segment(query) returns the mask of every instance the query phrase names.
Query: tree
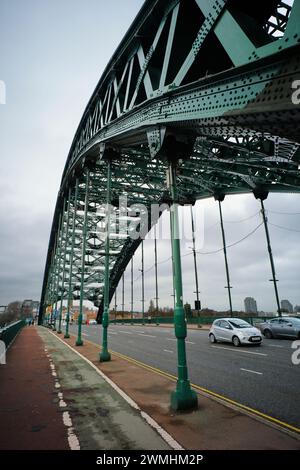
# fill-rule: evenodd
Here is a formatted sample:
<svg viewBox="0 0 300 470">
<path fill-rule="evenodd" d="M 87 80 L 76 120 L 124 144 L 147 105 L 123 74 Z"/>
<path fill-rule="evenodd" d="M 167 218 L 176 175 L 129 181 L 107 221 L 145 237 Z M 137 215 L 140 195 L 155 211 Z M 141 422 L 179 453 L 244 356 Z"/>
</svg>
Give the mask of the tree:
<svg viewBox="0 0 300 470">
<path fill-rule="evenodd" d="M 192 312 L 191 305 L 188 303 L 187 302 L 184 306 L 184 310 L 185 312 L 186 318 L 191 318 L 192 316 Z"/>
<path fill-rule="evenodd" d="M 8 305 L 5 312 L 4 313 L 0 315 L 0 326 L 2 327 L 6 324 L 11 323 L 16 320 L 20 318 L 21 318 L 21 309 L 22 303 L 19 301 L 15 301 L 8 304 Z"/>
<path fill-rule="evenodd" d="M 153 300 L 151 298 L 148 310 L 148 314 L 151 315 L 153 315 L 155 312 L 155 308 Z"/>
</svg>

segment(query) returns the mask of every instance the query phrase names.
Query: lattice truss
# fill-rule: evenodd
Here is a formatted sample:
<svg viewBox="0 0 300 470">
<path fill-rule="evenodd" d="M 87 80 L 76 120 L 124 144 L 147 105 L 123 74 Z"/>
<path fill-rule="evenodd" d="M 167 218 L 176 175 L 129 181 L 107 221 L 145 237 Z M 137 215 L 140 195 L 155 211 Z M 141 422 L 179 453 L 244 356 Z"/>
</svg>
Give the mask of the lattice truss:
<svg viewBox="0 0 300 470">
<path fill-rule="evenodd" d="M 86 170 L 90 169 L 87 246 L 84 269 L 84 298 L 91 300 L 101 307 L 104 277 L 104 263 L 106 168 L 105 151 L 114 151 L 112 166 L 112 192 L 116 215 L 119 197 L 126 194 L 129 208 L 134 204 L 144 204 L 147 209 L 153 203 L 168 201 L 169 196 L 166 181 L 167 160 L 171 152 L 178 161 L 178 202 L 184 204 L 219 193 L 232 194 L 248 192 L 259 186 L 270 191 L 299 192 L 300 134 L 300 107 L 295 82 L 300 79 L 300 2 L 265 0 L 258 9 L 256 2 L 235 0 L 147 0 L 105 70 L 86 108 L 74 138 L 64 170 L 51 233 L 44 280 L 41 312 L 56 296 L 66 298 L 71 285 L 72 298 L 78 300 L 82 266 L 83 226 Z M 122 274 L 140 241 L 130 237 L 130 232 L 120 235 L 115 220 L 110 227 L 110 298 Z M 140 217 L 133 211 L 130 217 L 132 232 L 139 226 Z M 73 259 L 71 263 L 72 217 L 76 211 Z M 77 204 L 74 198 L 74 186 L 76 177 L 80 181 Z"/>
</svg>

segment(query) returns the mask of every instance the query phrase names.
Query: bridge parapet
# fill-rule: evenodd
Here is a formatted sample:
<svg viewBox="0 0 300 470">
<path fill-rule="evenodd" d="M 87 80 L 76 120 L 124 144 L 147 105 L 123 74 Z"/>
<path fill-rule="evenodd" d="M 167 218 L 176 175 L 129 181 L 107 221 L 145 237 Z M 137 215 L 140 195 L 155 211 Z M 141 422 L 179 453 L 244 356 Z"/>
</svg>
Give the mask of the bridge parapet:
<svg viewBox="0 0 300 470">
<path fill-rule="evenodd" d="M 7 349 L 21 329 L 25 326 L 25 320 L 21 320 L 15 322 L 8 325 L 3 328 L 0 328 L 0 340 L 4 342 Z"/>
</svg>

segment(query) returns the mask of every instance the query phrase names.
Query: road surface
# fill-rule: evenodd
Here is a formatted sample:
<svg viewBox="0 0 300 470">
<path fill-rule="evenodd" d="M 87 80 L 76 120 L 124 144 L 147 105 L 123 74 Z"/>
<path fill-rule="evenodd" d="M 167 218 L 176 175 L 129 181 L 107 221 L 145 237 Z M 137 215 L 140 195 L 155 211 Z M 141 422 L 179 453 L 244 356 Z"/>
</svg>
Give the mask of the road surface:
<svg viewBox="0 0 300 470">
<path fill-rule="evenodd" d="M 294 351 L 291 347 L 292 341 L 288 340 L 264 340 L 262 346 L 244 346 L 236 348 L 232 345 L 224 343 L 209 344 L 207 331 L 189 329 L 186 344 L 190 382 L 224 396 L 296 427 L 300 427 L 300 365 L 293 365 L 291 358 Z M 164 327 L 120 325 L 109 325 L 109 349 L 118 352 L 170 374 L 177 375 L 177 355 L 176 342 L 173 329 Z M 82 338 L 101 345 L 102 326 L 98 325 L 84 325 L 82 329 Z M 77 331 L 77 325 L 71 325 L 70 330 L 74 335 Z"/>
</svg>

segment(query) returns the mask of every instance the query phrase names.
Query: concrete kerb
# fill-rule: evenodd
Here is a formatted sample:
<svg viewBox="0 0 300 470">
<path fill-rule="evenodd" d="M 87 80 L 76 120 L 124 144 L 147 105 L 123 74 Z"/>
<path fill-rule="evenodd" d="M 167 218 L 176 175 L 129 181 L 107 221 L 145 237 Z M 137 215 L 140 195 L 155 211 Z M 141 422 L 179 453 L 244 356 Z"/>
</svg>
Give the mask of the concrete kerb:
<svg viewBox="0 0 300 470">
<path fill-rule="evenodd" d="M 149 415 L 141 409 L 137 403 L 133 400 L 98 368 L 88 359 L 78 351 L 68 344 L 61 338 L 59 337 L 53 332 L 49 330 L 49 331 L 57 340 L 61 342 L 65 345 L 82 359 L 86 362 L 120 395 L 130 406 L 139 412 L 141 416 L 162 438 L 172 449 L 177 450 L 184 450 L 182 446 L 166 431 Z"/>
</svg>

